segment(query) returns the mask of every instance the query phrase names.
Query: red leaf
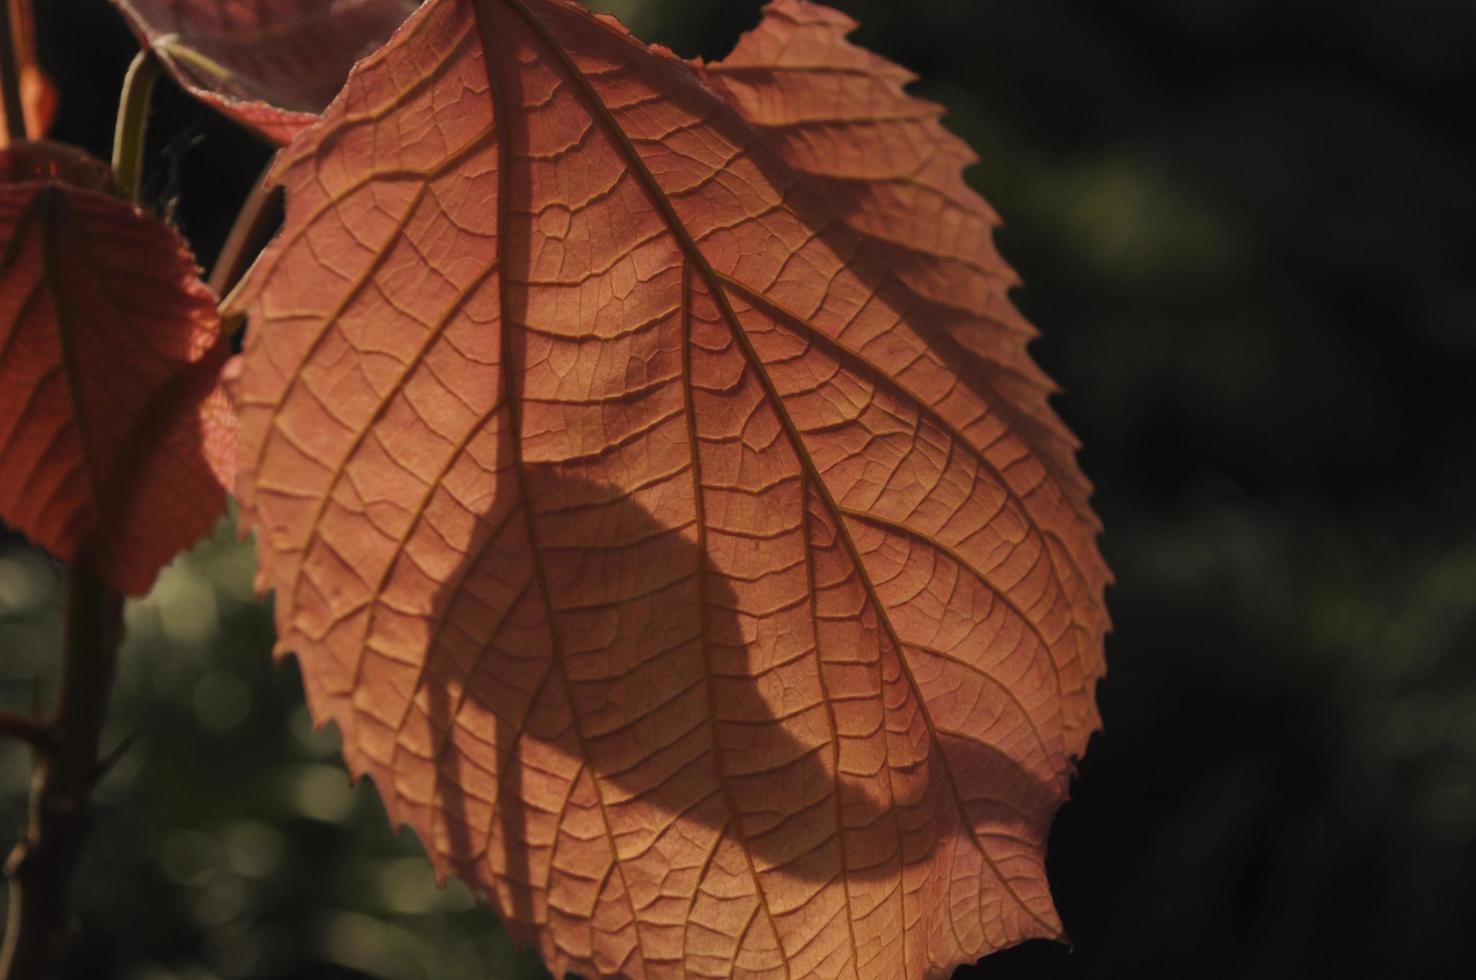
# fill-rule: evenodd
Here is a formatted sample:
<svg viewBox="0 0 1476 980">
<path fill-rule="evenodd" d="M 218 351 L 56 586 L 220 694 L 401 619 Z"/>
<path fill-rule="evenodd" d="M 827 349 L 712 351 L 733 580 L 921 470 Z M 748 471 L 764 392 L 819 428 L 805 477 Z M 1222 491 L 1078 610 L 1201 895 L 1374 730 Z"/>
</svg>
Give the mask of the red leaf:
<svg viewBox="0 0 1476 980">
<path fill-rule="evenodd" d="M 253 3 L 212 0 L 113 0 L 143 42 L 152 48 L 177 81 L 195 97 L 278 143 L 285 143 L 312 122 L 339 90 L 354 62 L 383 43 L 416 6 L 418 0 L 263 0 Z"/>
<path fill-rule="evenodd" d="M 70 149 L 23 143 L 0 154 L 0 171 L 23 179 L 0 187 L 0 399 L 0 518 L 65 561 L 85 564 L 117 590 L 136 595 L 147 591 L 161 566 L 205 532 L 222 511 L 234 440 L 232 415 L 215 382 L 228 352 L 213 302 L 183 241 L 170 227 L 97 188 L 108 183 L 106 167 Z M 24 179 L 39 172 L 52 179 Z"/>
<path fill-rule="evenodd" d="M 314 715 L 340 723 L 348 766 L 375 778 L 393 818 L 419 830 L 436 862 L 491 896 L 511 930 L 536 940 L 552 970 L 621 976 L 927 977 L 1027 937 L 1060 933 L 1042 865 L 1048 827 L 1096 719 L 1108 580 L 1071 437 L 1045 403 L 1051 387 L 1024 351 L 1033 332 L 1005 298 L 1015 279 L 990 244 L 991 213 L 959 177 L 969 152 L 936 123 L 937 109 L 904 95 L 905 72 L 844 42 L 848 20 L 817 4 L 781 1 L 723 65 L 690 66 L 563 0 L 433 0 L 352 74 L 342 97 L 279 160 L 287 222 L 243 290 L 252 329 L 241 386 L 241 497 L 276 604 L 281 650 L 298 652 Z"/>
</svg>

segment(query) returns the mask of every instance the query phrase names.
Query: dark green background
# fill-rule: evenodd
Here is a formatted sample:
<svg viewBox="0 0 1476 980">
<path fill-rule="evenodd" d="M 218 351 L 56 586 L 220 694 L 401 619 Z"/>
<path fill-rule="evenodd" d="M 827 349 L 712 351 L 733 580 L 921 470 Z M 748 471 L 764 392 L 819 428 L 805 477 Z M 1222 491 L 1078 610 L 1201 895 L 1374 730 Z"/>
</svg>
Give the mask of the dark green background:
<svg viewBox="0 0 1476 980">
<path fill-rule="evenodd" d="M 1017 301 L 1046 333 L 1034 352 L 1066 390 L 1056 405 L 1081 438 L 1115 573 L 1104 720 L 1052 835 L 1050 877 L 1075 948 L 1031 943 L 960 975 L 984 977 L 1458 977 L 1476 970 L 1476 617 L 1476 396 L 1476 4 L 1466 0 L 838 0 L 863 23 L 860 39 L 921 73 L 920 91 L 953 107 L 950 122 L 984 157 L 971 178 L 1008 220 L 1001 246 L 1028 282 Z M 433 980 L 538 975 L 458 887 L 438 893 L 412 839 L 396 839 L 368 787 L 349 792 L 328 733 L 311 733 L 293 666 L 269 664 L 270 622 L 251 596 L 250 556 L 226 530 L 166 571 L 152 597 L 132 604 L 110 741 L 140 737 L 100 791 L 105 812 L 79 886 L 81 976 L 131 980 L 373 977 Z M 149 167 L 151 196 L 209 257 L 267 151 L 163 86 Z M 105 154 L 130 39 L 102 0 L 40 0 L 43 58 L 63 87 L 58 136 Z M 51 683 L 57 569 L 12 538 L 0 546 L 0 700 L 18 709 Z M 609 1 L 638 32 L 687 54 L 720 55 L 757 16 L 755 0 Z M 25 756 L 0 746 L 0 834 L 19 826 Z"/>
</svg>

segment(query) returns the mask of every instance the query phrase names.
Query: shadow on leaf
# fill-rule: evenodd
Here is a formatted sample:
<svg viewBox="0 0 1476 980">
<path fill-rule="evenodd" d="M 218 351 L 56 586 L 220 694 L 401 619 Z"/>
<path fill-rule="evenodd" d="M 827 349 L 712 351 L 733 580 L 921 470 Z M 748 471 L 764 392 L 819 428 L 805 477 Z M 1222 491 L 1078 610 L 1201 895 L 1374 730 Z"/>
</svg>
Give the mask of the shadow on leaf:
<svg viewBox="0 0 1476 980">
<path fill-rule="evenodd" d="M 529 465 L 522 481 L 532 508 L 520 505 L 515 474 L 501 473 L 466 560 L 434 601 L 436 632 L 420 695 L 436 745 L 431 848 L 439 863 L 496 899 L 511 931 L 522 940 L 537 938 L 530 927 L 561 918 L 615 931 L 638 919 L 646 946 L 661 946 L 648 933 L 702 926 L 744 904 L 742 881 L 759 880 L 762 896 L 747 887 L 749 916 L 761 905 L 777 917 L 829 886 L 861 910 L 895 894 L 902 868 L 926 864 L 944 847 L 973 848 L 960 814 L 993 836 L 975 839 L 980 848 L 1042 849 L 1044 829 L 1064 795 L 1064 783 L 1043 783 L 1009 756 L 980 742 L 945 736 L 947 765 L 921 723 L 900 726 L 911 691 L 894 683 L 883 697 L 814 699 L 825 687 L 814 637 L 785 635 L 783 617 L 756 609 L 762 592 L 719 573 L 698 546 L 689 476 L 634 497 L 555 468 Z"/>
</svg>

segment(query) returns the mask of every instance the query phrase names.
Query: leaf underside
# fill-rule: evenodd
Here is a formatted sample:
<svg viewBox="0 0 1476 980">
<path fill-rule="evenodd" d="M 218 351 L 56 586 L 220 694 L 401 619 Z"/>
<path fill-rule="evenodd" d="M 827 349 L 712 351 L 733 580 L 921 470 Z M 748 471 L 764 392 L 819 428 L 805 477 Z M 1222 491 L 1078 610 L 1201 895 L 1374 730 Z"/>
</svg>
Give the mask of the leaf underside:
<svg viewBox="0 0 1476 980">
<path fill-rule="evenodd" d="M 312 123 L 342 85 L 355 60 L 380 46 L 415 8 L 419 0 L 258 0 L 224 3 L 219 0 L 112 0 L 141 40 L 154 51 L 180 85 L 197 98 L 281 145 Z"/>
<path fill-rule="evenodd" d="M 173 229 L 105 192 L 52 180 L 27 180 L 0 185 L 0 519 L 65 561 L 82 564 L 119 591 L 136 595 L 147 591 L 161 566 L 205 532 L 224 509 L 224 474 L 212 467 L 234 454 L 233 416 L 216 380 L 226 355 L 214 302 L 184 242 Z M 7 173 L 38 169 L 87 177 L 75 151 L 58 157 L 43 144 L 19 144 L 1 160 Z M 109 178 L 105 166 L 93 161 L 88 183 L 96 187 Z M 36 162 L 56 157 L 50 168 Z"/>
<path fill-rule="evenodd" d="M 287 222 L 242 292 L 252 328 L 236 402 L 243 427 L 239 492 L 276 605 L 281 650 L 297 652 L 314 716 L 340 724 L 349 768 L 373 777 L 394 820 L 416 828 L 437 864 L 490 896 L 512 932 L 537 944 L 551 969 L 603 976 L 925 977 L 1030 937 L 1060 934 L 1043 867 L 1046 832 L 1097 718 L 1107 578 L 1071 437 L 1045 403 L 1052 388 L 1024 350 L 1034 334 L 1005 297 L 1015 278 L 991 245 L 992 213 L 960 177 L 972 156 L 904 86 L 910 75 L 843 40 L 854 24 L 831 9 L 781 0 L 724 63 L 687 64 L 562 0 L 432 0 L 356 71 L 320 123 L 283 152 L 275 176 L 287 188 Z"/>
</svg>

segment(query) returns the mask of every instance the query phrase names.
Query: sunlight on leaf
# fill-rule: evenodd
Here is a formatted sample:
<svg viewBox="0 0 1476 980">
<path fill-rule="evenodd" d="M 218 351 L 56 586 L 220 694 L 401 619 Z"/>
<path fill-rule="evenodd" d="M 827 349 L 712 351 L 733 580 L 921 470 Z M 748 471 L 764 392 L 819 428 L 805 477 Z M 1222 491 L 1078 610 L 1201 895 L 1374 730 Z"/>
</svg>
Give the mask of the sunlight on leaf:
<svg viewBox="0 0 1476 980">
<path fill-rule="evenodd" d="M 372 777 L 393 820 L 414 826 L 437 864 L 490 897 L 513 935 L 535 942 L 552 970 L 603 976 L 929 977 L 1030 937 L 1061 934 L 1043 869 L 1047 831 L 1097 719 L 1107 579 L 1073 439 L 1046 404 L 1053 387 L 1025 352 L 1034 332 L 1006 298 L 1016 279 L 992 246 L 993 213 L 961 179 L 973 154 L 938 123 L 939 108 L 906 95 L 907 72 L 845 41 L 851 21 L 819 4 L 780 0 L 724 63 L 688 64 L 563 0 L 431 0 L 351 75 L 345 93 L 282 155 L 274 174 L 287 191 L 286 224 L 241 291 L 251 330 L 240 384 L 242 521 L 256 533 L 264 585 L 274 590 L 281 651 L 297 653 L 314 716 L 338 723 L 349 768 Z"/>
</svg>

